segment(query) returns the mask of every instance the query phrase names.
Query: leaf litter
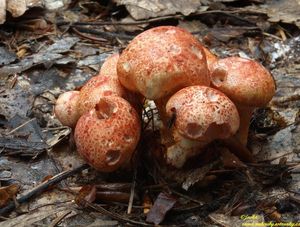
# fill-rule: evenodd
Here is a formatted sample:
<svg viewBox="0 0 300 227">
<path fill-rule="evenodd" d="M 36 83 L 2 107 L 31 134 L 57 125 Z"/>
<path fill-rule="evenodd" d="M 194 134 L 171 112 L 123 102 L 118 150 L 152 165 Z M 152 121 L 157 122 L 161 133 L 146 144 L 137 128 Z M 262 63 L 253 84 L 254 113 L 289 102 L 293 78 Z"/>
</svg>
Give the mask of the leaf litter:
<svg viewBox="0 0 300 227">
<path fill-rule="evenodd" d="M 9 213 L 0 213 L 3 226 L 41 225 L 64 226 L 115 226 L 124 223 L 146 227 L 152 223 L 166 225 L 206 226 L 210 225 L 235 226 L 246 223 L 241 219 L 242 215 L 255 215 L 258 221 L 295 222 L 299 219 L 299 152 L 300 148 L 299 115 L 299 20 L 296 1 L 289 4 L 285 1 L 249 1 L 249 5 L 240 6 L 238 1 L 229 0 L 186 2 L 184 7 L 173 1 L 114 1 L 126 8 L 111 4 L 79 1 L 71 4 L 60 5 L 66 10 L 46 11 L 58 7 L 49 1 L 39 6 L 46 9 L 43 14 L 39 14 L 39 20 L 46 20 L 47 26 L 43 29 L 32 30 L 26 13 L 34 9 L 27 8 L 24 18 L 12 19 L 8 17 L 0 32 L 1 52 L 0 125 L 0 190 L 5 194 L 0 201 L 4 204 L 14 204 L 13 200 L 25 198 L 22 204 Z M 257 160 L 254 164 L 244 163 L 221 143 L 217 142 L 211 146 L 209 153 L 214 155 L 203 154 L 198 157 L 201 163 L 192 162 L 181 170 L 165 169 L 154 157 L 160 152 L 159 135 L 150 129 L 156 112 L 148 105 L 147 125 L 141 145 L 143 164 L 136 163 L 134 171 L 121 171 L 109 174 L 100 174 L 89 168 L 61 180 L 36 194 L 35 188 L 41 186 L 44 177 L 58 176 L 65 171 L 84 165 L 75 151 L 71 128 L 62 127 L 53 114 L 53 106 L 59 94 L 68 90 L 79 89 L 88 79 L 97 74 L 105 58 L 114 51 L 123 49 L 129 40 L 144 29 L 162 24 L 180 25 L 190 31 L 220 57 L 239 56 L 257 59 L 271 70 L 277 84 L 276 95 L 268 107 L 257 110 L 253 117 L 250 138 L 248 146 Z M 143 198 L 147 194 L 150 213 L 144 214 Z M 6 188 L 20 185 L 19 191 L 8 195 Z M 76 197 L 86 203 L 83 207 L 72 202 Z M 82 187 L 92 189 L 82 196 L 79 192 Z M 32 197 L 25 197 L 33 191 Z M 131 193 L 134 199 L 130 205 Z M 128 214 L 129 204 L 132 208 Z M 70 23 L 71 15 L 74 20 Z"/>
</svg>

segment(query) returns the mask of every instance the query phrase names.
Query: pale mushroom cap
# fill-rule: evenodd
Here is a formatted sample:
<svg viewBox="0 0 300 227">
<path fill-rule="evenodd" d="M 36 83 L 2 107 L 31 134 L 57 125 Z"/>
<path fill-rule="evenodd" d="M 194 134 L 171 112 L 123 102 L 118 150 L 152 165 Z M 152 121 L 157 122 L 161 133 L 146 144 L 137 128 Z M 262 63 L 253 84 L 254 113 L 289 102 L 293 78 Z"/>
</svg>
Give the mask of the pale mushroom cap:
<svg viewBox="0 0 300 227">
<path fill-rule="evenodd" d="M 112 78 L 110 79 L 114 79 L 118 80 L 117 70 L 116 66 L 119 59 L 119 54 L 117 53 L 113 53 L 115 54 L 110 55 L 104 62 L 101 67 L 100 72 L 101 75 L 108 75 Z"/>
<path fill-rule="evenodd" d="M 140 137 L 140 133 L 141 129 L 139 116 L 131 105 L 121 97 L 111 96 L 101 98 L 95 109 L 90 110 L 89 112 L 80 117 L 75 129 L 75 140 L 78 152 L 91 166 L 100 171 L 109 172 L 116 170 L 130 159 L 135 149 Z"/>
<path fill-rule="evenodd" d="M 55 105 L 54 110 L 55 115 L 58 119 L 63 125 L 71 127 L 75 127 L 76 123 L 79 118 L 78 108 L 79 92 L 80 91 L 68 91 L 66 92 L 61 94 L 58 98 Z"/>
<path fill-rule="evenodd" d="M 215 139 L 223 139 L 231 136 L 236 133 L 239 127 L 239 115 L 237 109 L 231 100 L 221 92 L 213 88 L 202 86 L 191 86 L 180 90 L 171 97 L 167 103 L 166 108 L 167 113 L 170 118 L 174 112 L 176 114 L 175 127 L 179 134 L 189 139 L 209 142 Z"/>
<path fill-rule="evenodd" d="M 117 68 L 119 79 L 123 86 L 130 90 L 141 94 L 146 98 L 154 100 L 164 97 L 175 92 L 184 87 L 192 85 L 209 85 L 210 82 L 205 55 L 201 44 L 193 35 L 181 28 L 170 26 L 162 26 L 150 29 L 136 36 L 122 53 L 117 64 Z"/>
<path fill-rule="evenodd" d="M 275 91 L 275 82 L 272 76 L 269 71 L 260 64 L 254 60 L 250 60 L 238 57 L 230 57 L 221 59 L 216 62 L 213 67 L 213 70 L 211 74 L 211 81 L 213 86 L 225 94 L 233 101 L 238 105 L 254 107 L 259 107 L 264 106 L 271 100 L 274 95 Z"/>
<path fill-rule="evenodd" d="M 118 54 L 114 54 L 106 59 L 106 60 L 102 66 L 99 75 L 92 78 L 84 85 L 80 91 L 79 103 L 79 107 L 78 107 L 80 115 L 85 113 L 95 107 L 96 103 L 100 100 L 101 97 L 106 96 L 118 96 L 122 97 L 126 95 L 126 91 L 125 90 L 120 83 L 117 75 L 116 66 L 119 56 Z"/>
</svg>

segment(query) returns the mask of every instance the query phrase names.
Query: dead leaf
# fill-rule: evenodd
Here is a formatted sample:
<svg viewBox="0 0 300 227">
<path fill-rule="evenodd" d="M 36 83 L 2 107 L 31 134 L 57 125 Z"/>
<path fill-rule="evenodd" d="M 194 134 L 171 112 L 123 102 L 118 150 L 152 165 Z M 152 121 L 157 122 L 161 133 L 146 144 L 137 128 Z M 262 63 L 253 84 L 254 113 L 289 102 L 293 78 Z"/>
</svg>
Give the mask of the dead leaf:
<svg viewBox="0 0 300 227">
<path fill-rule="evenodd" d="M 136 20 L 146 19 L 160 16 L 171 15 L 175 15 L 176 13 L 180 13 L 186 16 L 197 11 L 205 11 L 209 6 L 202 6 L 201 1 L 187 0 L 183 1 L 171 0 L 113 0 L 119 5 L 124 5 L 132 17 Z"/>
<path fill-rule="evenodd" d="M 260 108 L 255 111 L 253 117 L 251 121 L 250 128 L 257 133 L 261 133 L 268 134 L 272 135 L 273 134 L 287 126 L 287 125 L 283 118 L 278 112 L 278 111 L 273 110 L 270 108 Z M 274 100 L 273 103 L 274 105 Z"/>
<path fill-rule="evenodd" d="M 147 217 L 146 221 L 150 223 L 154 223 L 156 225 L 160 224 L 164 219 L 167 212 L 171 209 L 172 209 L 175 204 L 177 200 L 173 197 L 170 195 L 163 192 L 161 193 L 160 193 L 154 203 L 153 207 L 152 207 L 147 215 Z"/>
<path fill-rule="evenodd" d="M 31 8 L 36 7 L 44 8 L 50 11 L 52 11 L 60 9 L 70 3 L 70 1 L 60 0 L 11 0 L 7 1 L 3 0 L 0 0 L 0 11 L 1 9 L 0 16 L 0 24 L 4 23 L 6 19 L 6 10 L 10 12 L 13 17 L 19 17 L 23 15 L 27 10 Z"/>
<path fill-rule="evenodd" d="M 208 172 L 212 169 L 215 164 L 215 162 L 211 163 L 210 163 L 200 168 L 194 169 L 189 171 L 189 173 L 187 174 L 185 179 L 183 183 L 182 182 L 182 187 L 184 190 L 188 190 L 191 186 L 204 179 L 204 178 Z"/>
<path fill-rule="evenodd" d="M 3 152 L 6 154 L 13 155 L 20 154 L 23 156 L 31 156 L 35 157 L 44 151 L 49 147 L 44 140 L 42 131 L 36 119 L 34 118 L 30 119 L 22 117 L 18 115 L 16 115 L 8 120 L 5 126 L 8 131 L 7 133 L 3 133 L 0 137 L 0 147 L 4 149 Z"/>
<path fill-rule="evenodd" d="M 20 186 L 17 184 L 11 184 L 11 185 L 3 187 L 0 187 L 0 208 L 5 206 L 9 201 L 16 197 L 17 192 L 18 193 Z"/>
<path fill-rule="evenodd" d="M 86 185 L 81 188 L 78 195 L 76 196 L 75 201 L 77 205 L 81 206 L 85 206 L 86 202 L 87 202 L 91 203 L 95 201 L 96 197 L 96 192 L 97 190 L 95 186 L 93 185 Z"/>
<path fill-rule="evenodd" d="M 300 4 L 299 0 L 290 0 L 288 1 L 284 0 L 280 0 L 274 1 L 268 0 L 265 4 L 255 5 L 244 7 L 244 10 L 249 10 L 256 13 L 261 13 L 265 14 L 269 17 L 268 21 L 273 22 L 280 22 L 280 21 L 285 23 L 294 24 L 300 28 Z"/>
<path fill-rule="evenodd" d="M 269 17 L 269 21 L 272 22 L 277 22 L 281 21 L 285 23 L 291 23 L 297 25 L 300 29 L 300 1 L 298 0 L 288 0 L 290 1 L 282 0 L 278 0 L 276 1 L 272 1 L 270 5 L 269 5 L 267 9 L 267 13 Z"/>
<path fill-rule="evenodd" d="M 23 59 L 19 62 L 15 64 L 11 64 L 3 67 L 0 69 L 0 73 L 1 77 L 2 77 L 13 74 L 22 72 L 34 66 L 40 65 L 42 64 L 49 67 L 54 64 L 59 60 L 60 60 L 66 57 L 61 54 L 67 52 L 68 52 L 72 46 L 73 46 L 80 40 L 76 37 L 69 37 L 62 39 L 58 40 L 51 45 L 46 47 L 45 49 L 41 49 L 38 53 L 34 54 Z M 66 56 L 68 58 L 70 57 Z"/>
</svg>

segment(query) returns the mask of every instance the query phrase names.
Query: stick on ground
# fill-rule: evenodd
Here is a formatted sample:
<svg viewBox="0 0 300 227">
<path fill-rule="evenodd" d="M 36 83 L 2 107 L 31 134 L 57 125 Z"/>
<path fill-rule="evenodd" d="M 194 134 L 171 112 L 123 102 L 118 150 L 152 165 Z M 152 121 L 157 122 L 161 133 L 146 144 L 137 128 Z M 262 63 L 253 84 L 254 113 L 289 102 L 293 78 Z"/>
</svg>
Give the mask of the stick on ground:
<svg viewBox="0 0 300 227">
<path fill-rule="evenodd" d="M 40 194 L 46 190 L 48 188 L 73 175 L 89 167 L 87 164 L 83 164 L 73 169 L 62 172 L 56 175 L 44 182 L 32 189 L 31 191 L 17 199 L 17 201 L 19 204 L 23 203 Z M 14 201 L 9 203 L 4 207 L 0 209 L 0 216 L 12 211 L 16 208 Z"/>
</svg>

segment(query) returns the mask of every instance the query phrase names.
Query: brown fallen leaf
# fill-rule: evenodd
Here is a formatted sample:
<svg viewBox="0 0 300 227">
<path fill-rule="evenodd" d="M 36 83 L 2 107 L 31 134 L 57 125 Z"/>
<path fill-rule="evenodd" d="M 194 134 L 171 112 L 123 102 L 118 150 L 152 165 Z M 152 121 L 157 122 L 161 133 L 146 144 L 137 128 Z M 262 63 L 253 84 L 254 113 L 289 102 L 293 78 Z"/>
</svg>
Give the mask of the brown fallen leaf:
<svg viewBox="0 0 300 227">
<path fill-rule="evenodd" d="M 96 197 L 96 187 L 93 185 L 86 185 L 81 188 L 78 195 L 76 196 L 75 201 L 77 205 L 85 207 L 86 203 L 87 202 L 91 203 L 95 201 Z"/>
<path fill-rule="evenodd" d="M 164 219 L 166 214 L 169 210 L 173 208 L 173 207 L 177 201 L 176 199 L 169 194 L 163 192 L 161 193 L 160 193 L 154 203 L 153 207 L 152 207 L 147 215 L 147 217 L 146 221 L 150 223 L 154 223 L 156 225 L 160 224 Z"/>
<path fill-rule="evenodd" d="M 11 184 L 11 185 L 3 187 L 0 187 L 0 208 L 5 206 L 8 202 L 14 198 L 18 192 L 20 187 L 18 184 Z"/>
</svg>

